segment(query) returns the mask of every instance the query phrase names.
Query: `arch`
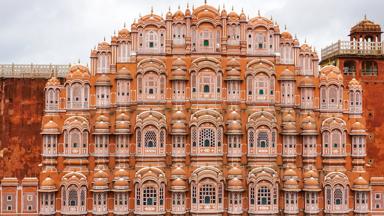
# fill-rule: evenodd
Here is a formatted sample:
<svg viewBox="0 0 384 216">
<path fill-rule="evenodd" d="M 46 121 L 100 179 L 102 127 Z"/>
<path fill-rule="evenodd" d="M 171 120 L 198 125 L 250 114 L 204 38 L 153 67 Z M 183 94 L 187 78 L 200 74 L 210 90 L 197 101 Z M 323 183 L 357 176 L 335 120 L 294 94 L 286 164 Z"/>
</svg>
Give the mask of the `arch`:
<svg viewBox="0 0 384 216">
<path fill-rule="evenodd" d="M 137 63 L 137 76 L 140 74 L 144 75 L 145 73 L 150 72 L 155 72 L 159 75 L 162 74 L 166 75 L 166 70 L 165 72 L 166 67 L 165 63 L 161 60 L 156 58 L 145 58 Z"/>
<path fill-rule="evenodd" d="M 346 130 L 346 123 L 343 119 L 336 117 L 330 117 L 324 120 L 323 120 L 321 129 L 322 133 L 324 131 L 331 131 L 335 129 L 338 129 L 343 132 Z"/>
<path fill-rule="evenodd" d="M 223 126 L 223 117 L 221 113 L 216 110 L 210 109 L 202 109 L 195 112 L 191 115 L 190 124 L 190 126 L 198 126 L 206 122 L 209 122 L 216 126 L 216 127 Z"/>
<path fill-rule="evenodd" d="M 222 171 L 215 167 L 211 166 L 203 166 L 194 170 L 192 173 L 189 181 L 191 182 L 196 181 L 194 182 L 198 182 L 205 178 L 210 178 L 216 181 L 217 182 L 224 182 L 225 180 Z"/>
</svg>

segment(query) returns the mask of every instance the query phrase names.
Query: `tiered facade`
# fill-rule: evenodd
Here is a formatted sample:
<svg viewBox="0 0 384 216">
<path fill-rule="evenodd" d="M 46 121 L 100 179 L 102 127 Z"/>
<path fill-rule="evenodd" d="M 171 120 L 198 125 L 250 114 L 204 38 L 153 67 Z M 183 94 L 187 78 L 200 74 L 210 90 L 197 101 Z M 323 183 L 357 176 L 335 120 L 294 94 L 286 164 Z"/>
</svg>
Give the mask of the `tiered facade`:
<svg viewBox="0 0 384 216">
<path fill-rule="evenodd" d="M 356 78 L 344 85 L 343 75 L 337 67 L 327 66 L 318 71 L 318 58 L 316 52 L 307 44 L 302 45 L 286 31 L 280 32 L 278 24 L 260 15 L 249 20 L 244 13 L 226 12 L 205 4 L 192 10 L 168 12 L 164 19 L 152 12 L 132 24 L 130 32 L 126 27 L 112 37 L 111 42 L 102 42 L 91 53 L 90 69 L 80 65 L 72 66 L 65 79 L 52 78 L 46 83 L 45 113 L 42 123 L 43 146 L 39 190 L 39 211 L 41 215 L 253 215 L 335 215 L 370 214 L 371 204 L 369 174 L 366 170 L 366 134 L 362 100 L 362 88 Z"/>
</svg>

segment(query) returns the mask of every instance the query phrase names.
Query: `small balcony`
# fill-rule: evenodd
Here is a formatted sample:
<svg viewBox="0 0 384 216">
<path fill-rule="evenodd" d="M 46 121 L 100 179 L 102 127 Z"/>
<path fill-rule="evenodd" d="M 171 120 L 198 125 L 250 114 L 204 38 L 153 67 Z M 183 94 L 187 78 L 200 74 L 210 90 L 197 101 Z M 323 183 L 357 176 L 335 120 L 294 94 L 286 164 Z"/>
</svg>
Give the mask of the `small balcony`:
<svg viewBox="0 0 384 216">
<path fill-rule="evenodd" d="M 364 41 L 360 42 L 356 41 L 340 41 L 340 40 L 337 42 L 332 44 L 325 48 L 321 50 L 321 57 L 322 61 L 332 58 L 339 55 L 384 55 L 384 43 L 382 42 L 368 42 Z"/>
</svg>

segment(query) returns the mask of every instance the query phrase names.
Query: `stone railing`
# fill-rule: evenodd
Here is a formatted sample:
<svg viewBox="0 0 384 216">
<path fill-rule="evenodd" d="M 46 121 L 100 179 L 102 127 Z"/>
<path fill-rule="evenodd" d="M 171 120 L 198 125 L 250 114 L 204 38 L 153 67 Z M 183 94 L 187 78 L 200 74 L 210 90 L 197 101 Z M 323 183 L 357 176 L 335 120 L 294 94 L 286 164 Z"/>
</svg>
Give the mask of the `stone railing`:
<svg viewBox="0 0 384 216">
<path fill-rule="evenodd" d="M 360 42 L 356 41 L 340 41 L 340 40 L 337 42 L 332 44 L 321 50 L 321 59 L 323 60 L 331 58 L 338 55 L 384 55 L 384 42 L 368 42 L 364 41 Z"/>
<path fill-rule="evenodd" d="M 49 78 L 52 76 L 61 77 L 65 77 L 70 67 L 70 64 L 66 65 L 56 65 L 48 64 L 50 65 L 36 64 L 0 64 L 0 78 Z"/>
</svg>

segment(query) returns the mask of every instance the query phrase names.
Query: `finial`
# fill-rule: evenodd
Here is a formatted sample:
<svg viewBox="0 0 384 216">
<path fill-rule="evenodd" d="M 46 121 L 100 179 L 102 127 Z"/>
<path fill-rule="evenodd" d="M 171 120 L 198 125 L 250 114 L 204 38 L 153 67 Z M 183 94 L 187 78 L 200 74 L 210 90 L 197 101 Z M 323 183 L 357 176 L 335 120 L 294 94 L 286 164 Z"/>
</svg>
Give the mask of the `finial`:
<svg viewBox="0 0 384 216">
<path fill-rule="evenodd" d="M 153 15 L 153 6 L 151 6 L 151 15 Z"/>
<path fill-rule="evenodd" d="M 124 28 L 126 28 L 126 22 L 124 22 Z"/>
<path fill-rule="evenodd" d="M 204 0 L 204 3 L 207 4 L 207 0 Z"/>
<path fill-rule="evenodd" d="M 304 43 L 306 44 L 307 42 L 306 36 L 305 39 Z"/>
<path fill-rule="evenodd" d="M 270 20 L 273 21 L 273 16 L 271 14 Z"/>
<path fill-rule="evenodd" d="M 297 39 L 297 34 L 296 35 L 295 33 L 294 38 Z"/>
<path fill-rule="evenodd" d="M 260 18 L 260 10 L 258 10 L 258 15 Z"/>
<path fill-rule="evenodd" d="M 234 11 L 234 6 L 232 4 L 232 9 L 230 10 Z"/>
<path fill-rule="evenodd" d="M 80 59 L 78 59 L 78 64 L 80 64 Z"/>
<path fill-rule="evenodd" d="M 169 5 L 168 11 L 170 12 L 171 11 L 171 7 Z"/>
<path fill-rule="evenodd" d="M 179 11 L 181 7 L 179 6 L 181 5 L 178 5 L 178 9 Z"/>
<path fill-rule="evenodd" d="M 223 8 L 225 11 L 225 4 L 223 4 Z"/>
<path fill-rule="evenodd" d="M 187 2 L 187 9 L 189 9 L 189 2 Z"/>
<path fill-rule="evenodd" d="M 106 41 L 105 35 L 103 40 Z"/>
<path fill-rule="evenodd" d="M 220 3 L 218 6 L 218 13 L 220 10 Z"/>
<path fill-rule="evenodd" d="M 139 15 L 140 19 L 142 16 L 140 12 Z"/>
<path fill-rule="evenodd" d="M 287 30 L 287 26 L 285 24 L 284 26 L 284 30 L 286 31 Z"/>
<path fill-rule="evenodd" d="M 194 10 L 195 9 L 193 4 L 192 6 L 192 10 Z"/>
<path fill-rule="evenodd" d="M 365 13 L 364 16 L 364 20 L 367 20 L 367 17 Z"/>
</svg>

